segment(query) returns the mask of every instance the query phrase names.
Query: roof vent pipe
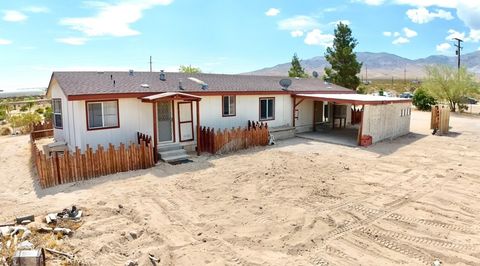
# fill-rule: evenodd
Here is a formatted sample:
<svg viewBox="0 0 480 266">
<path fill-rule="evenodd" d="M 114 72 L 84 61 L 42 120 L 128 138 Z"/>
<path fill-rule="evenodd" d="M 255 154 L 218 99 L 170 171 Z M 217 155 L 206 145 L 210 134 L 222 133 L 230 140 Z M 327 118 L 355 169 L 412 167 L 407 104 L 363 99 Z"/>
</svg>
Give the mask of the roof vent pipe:
<svg viewBox="0 0 480 266">
<path fill-rule="evenodd" d="M 114 81 L 113 79 L 113 87 L 115 87 L 116 83 L 115 79 Z"/>
<path fill-rule="evenodd" d="M 129 76 L 133 76 L 134 74 L 134 70 L 129 70 Z"/>
<path fill-rule="evenodd" d="M 165 81 L 166 79 L 166 73 L 165 75 L 164 70 L 161 70 L 160 73 L 159 78 L 161 81 Z"/>
<path fill-rule="evenodd" d="M 182 90 L 184 89 L 182 83 L 182 79 L 179 79 L 179 89 Z"/>
<path fill-rule="evenodd" d="M 113 75 L 111 73 L 110 77 L 112 81 L 113 79 Z"/>
</svg>

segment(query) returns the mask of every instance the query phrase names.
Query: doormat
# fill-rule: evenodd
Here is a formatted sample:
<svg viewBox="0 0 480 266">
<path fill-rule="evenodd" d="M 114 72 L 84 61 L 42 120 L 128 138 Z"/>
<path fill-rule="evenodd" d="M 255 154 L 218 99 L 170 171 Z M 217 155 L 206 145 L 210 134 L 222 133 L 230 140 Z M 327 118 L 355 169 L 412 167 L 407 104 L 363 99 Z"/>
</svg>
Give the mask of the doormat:
<svg viewBox="0 0 480 266">
<path fill-rule="evenodd" d="M 169 162 L 169 164 L 173 165 L 177 165 L 182 164 L 194 162 L 192 160 L 188 159 L 182 159 L 184 160 L 172 161 L 174 162 Z"/>
</svg>

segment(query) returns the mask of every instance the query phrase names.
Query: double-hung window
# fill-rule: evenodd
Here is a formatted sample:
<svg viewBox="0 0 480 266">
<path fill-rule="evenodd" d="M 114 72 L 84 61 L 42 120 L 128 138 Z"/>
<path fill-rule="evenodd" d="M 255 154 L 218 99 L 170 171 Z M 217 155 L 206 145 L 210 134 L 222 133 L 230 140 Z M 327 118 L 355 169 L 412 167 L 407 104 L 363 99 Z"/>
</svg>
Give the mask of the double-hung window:
<svg viewBox="0 0 480 266">
<path fill-rule="evenodd" d="M 260 115 L 259 120 L 261 121 L 270 120 L 274 120 L 275 118 L 275 98 L 260 98 Z"/>
<path fill-rule="evenodd" d="M 227 116 L 235 116 L 236 114 L 236 97 L 231 95 L 232 96 L 222 96 L 222 116 L 226 117 Z"/>
<path fill-rule="evenodd" d="M 57 99 L 56 97 L 56 99 L 52 99 L 53 115 L 53 123 L 55 128 L 58 129 L 63 129 L 62 110 L 62 103 L 61 99 Z"/>
<path fill-rule="evenodd" d="M 109 101 L 87 102 L 87 122 L 88 130 L 101 129 L 111 128 L 115 128 L 119 127 L 118 100 L 110 100 Z"/>
</svg>

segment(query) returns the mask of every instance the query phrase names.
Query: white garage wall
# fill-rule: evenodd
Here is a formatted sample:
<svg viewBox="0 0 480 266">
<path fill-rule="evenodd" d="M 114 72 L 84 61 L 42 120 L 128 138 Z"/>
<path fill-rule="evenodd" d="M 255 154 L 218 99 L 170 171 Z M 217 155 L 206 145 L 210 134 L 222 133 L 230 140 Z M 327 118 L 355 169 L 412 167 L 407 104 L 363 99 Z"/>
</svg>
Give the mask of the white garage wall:
<svg viewBox="0 0 480 266">
<path fill-rule="evenodd" d="M 375 143 L 387 139 L 391 139 L 410 133 L 410 113 L 411 105 L 408 103 L 396 103 L 398 104 L 376 105 L 366 105 L 363 116 L 362 135 L 368 135 L 372 136 L 372 142 Z M 402 109 L 404 114 L 402 117 Z"/>
</svg>

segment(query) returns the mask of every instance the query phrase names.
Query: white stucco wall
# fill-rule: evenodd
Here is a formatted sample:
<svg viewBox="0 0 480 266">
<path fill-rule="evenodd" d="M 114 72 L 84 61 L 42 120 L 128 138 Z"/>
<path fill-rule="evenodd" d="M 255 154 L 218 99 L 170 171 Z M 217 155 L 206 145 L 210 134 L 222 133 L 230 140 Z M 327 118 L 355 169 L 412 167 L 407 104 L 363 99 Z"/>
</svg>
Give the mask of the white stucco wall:
<svg viewBox="0 0 480 266">
<path fill-rule="evenodd" d="M 203 96 L 200 105 L 200 112 L 201 116 L 200 120 L 202 126 L 212 127 L 221 129 L 241 126 L 243 127 L 247 125 L 248 120 L 255 121 L 259 121 L 259 111 L 260 113 L 259 102 L 259 98 L 275 98 L 275 119 L 266 121 L 269 127 L 273 127 L 290 126 L 292 121 L 292 99 L 290 95 L 236 95 L 236 115 L 229 117 L 222 117 L 222 96 Z"/>
<path fill-rule="evenodd" d="M 109 143 L 116 145 L 123 143 L 127 144 L 131 142 L 136 142 L 136 132 L 138 131 L 153 136 L 153 118 L 152 103 L 144 103 L 140 100 L 135 98 L 127 98 L 123 99 L 118 99 L 119 115 L 119 119 L 120 127 L 118 128 L 91 130 L 87 130 L 86 113 L 86 105 L 85 101 L 71 101 L 73 110 L 74 110 L 72 119 L 73 123 L 70 128 L 76 128 L 70 135 L 73 145 L 73 149 L 76 145 L 83 150 L 88 143 L 92 148 L 96 148 L 98 144 L 107 147 Z"/>
<path fill-rule="evenodd" d="M 62 121 L 63 127 L 62 129 L 58 129 L 54 127 L 54 137 L 55 141 L 65 141 L 68 145 L 70 141 L 69 136 L 70 131 L 69 123 L 70 122 L 69 116 L 71 113 L 71 102 L 68 102 L 66 97 L 56 80 L 52 80 L 52 82 L 50 85 L 49 97 L 52 99 L 56 99 L 57 98 L 61 99 L 62 111 Z M 53 105 L 52 110 L 53 112 Z"/>
<path fill-rule="evenodd" d="M 409 103 L 396 103 L 398 104 L 376 105 L 366 105 L 363 116 L 362 135 L 368 135 L 372 136 L 372 142 L 375 143 L 387 139 L 391 139 L 410 133 L 410 111 L 406 111 L 407 115 L 401 116 L 403 110 L 410 110 L 411 106 Z"/>
</svg>

